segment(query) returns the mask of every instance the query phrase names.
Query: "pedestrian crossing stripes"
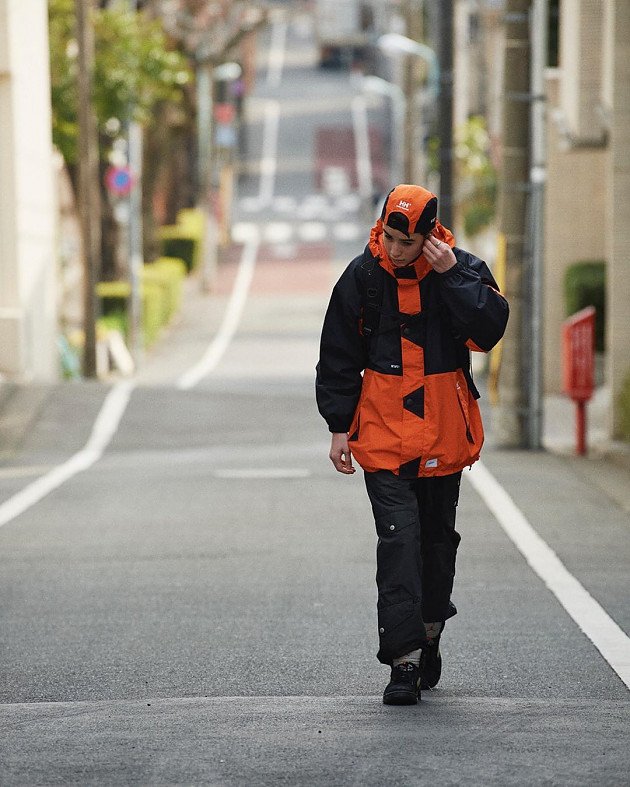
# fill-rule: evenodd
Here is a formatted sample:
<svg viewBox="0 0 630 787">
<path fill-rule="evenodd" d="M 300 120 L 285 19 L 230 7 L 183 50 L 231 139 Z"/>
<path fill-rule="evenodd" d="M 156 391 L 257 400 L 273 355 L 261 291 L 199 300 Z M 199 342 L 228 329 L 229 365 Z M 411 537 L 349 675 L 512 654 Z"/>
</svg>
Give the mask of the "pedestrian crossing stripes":
<svg viewBox="0 0 630 787">
<path fill-rule="evenodd" d="M 242 197 L 238 203 L 238 208 L 241 213 L 248 214 L 265 213 L 263 214 L 274 213 L 295 216 L 305 219 L 331 219 L 358 213 L 361 207 L 361 200 L 358 194 L 350 192 L 336 195 L 324 194 L 310 194 L 300 198 L 289 195 L 280 195 L 267 200 L 254 196 Z"/>
<path fill-rule="evenodd" d="M 286 222 L 270 221 L 268 222 L 237 222 L 233 224 L 231 235 L 233 243 L 246 243 L 254 239 L 270 244 L 285 244 L 295 241 L 305 243 L 315 243 L 330 240 L 341 242 L 355 242 L 365 235 L 365 229 L 355 222 L 341 222 L 330 224 L 323 222 Z"/>
</svg>

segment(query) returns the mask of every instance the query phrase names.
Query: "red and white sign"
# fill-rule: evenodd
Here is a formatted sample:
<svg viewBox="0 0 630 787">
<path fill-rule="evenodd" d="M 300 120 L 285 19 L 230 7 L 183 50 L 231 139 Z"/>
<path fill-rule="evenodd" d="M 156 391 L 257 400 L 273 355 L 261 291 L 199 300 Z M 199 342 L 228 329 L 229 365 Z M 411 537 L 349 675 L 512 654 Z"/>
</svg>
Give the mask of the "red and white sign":
<svg viewBox="0 0 630 787">
<path fill-rule="evenodd" d="M 562 330 L 563 362 L 563 391 L 576 403 L 576 453 L 581 456 L 586 454 L 586 403 L 593 395 L 594 383 L 595 307 L 589 306 L 573 315 L 563 323 Z"/>
<path fill-rule="evenodd" d="M 588 401 L 592 396 L 594 388 L 594 358 L 595 310 L 594 306 L 589 306 L 573 315 L 563 323 L 562 334 L 563 356 L 563 390 L 573 401 Z"/>
<path fill-rule="evenodd" d="M 225 102 L 221 102 L 216 104 L 214 108 L 214 118 L 217 123 L 226 125 L 233 123 L 236 117 L 236 111 L 233 104 Z"/>
</svg>

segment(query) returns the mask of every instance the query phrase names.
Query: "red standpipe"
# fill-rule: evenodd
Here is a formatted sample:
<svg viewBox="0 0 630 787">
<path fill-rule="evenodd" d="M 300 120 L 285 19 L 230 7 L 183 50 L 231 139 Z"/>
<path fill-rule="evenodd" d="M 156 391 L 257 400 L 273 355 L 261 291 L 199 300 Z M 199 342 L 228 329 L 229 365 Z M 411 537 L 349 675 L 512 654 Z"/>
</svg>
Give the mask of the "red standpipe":
<svg viewBox="0 0 630 787">
<path fill-rule="evenodd" d="M 594 347 L 595 325 L 595 307 L 589 306 L 570 317 L 563 323 L 562 330 L 563 365 L 563 390 L 576 404 L 576 453 L 582 457 L 587 451 L 586 431 L 587 427 L 586 404 L 592 396 L 594 388 Z"/>
</svg>

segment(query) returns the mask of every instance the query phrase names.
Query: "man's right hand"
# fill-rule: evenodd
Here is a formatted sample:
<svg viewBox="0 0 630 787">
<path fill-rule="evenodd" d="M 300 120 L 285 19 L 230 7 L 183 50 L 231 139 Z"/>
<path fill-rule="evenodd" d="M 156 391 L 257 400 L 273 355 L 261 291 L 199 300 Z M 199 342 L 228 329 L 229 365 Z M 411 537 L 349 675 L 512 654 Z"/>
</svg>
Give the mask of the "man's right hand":
<svg viewBox="0 0 630 787">
<path fill-rule="evenodd" d="M 352 462 L 352 456 L 348 444 L 348 437 L 347 433 L 333 433 L 332 436 L 329 457 L 333 463 L 337 471 L 344 474 L 352 474 L 356 472 Z"/>
</svg>

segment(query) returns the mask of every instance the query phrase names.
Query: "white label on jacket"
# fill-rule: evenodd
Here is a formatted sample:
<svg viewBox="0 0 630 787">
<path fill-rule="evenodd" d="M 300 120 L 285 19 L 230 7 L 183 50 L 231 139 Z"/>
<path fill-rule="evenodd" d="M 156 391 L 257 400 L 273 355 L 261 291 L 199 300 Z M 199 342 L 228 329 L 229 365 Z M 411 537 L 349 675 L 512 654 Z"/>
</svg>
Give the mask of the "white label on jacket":
<svg viewBox="0 0 630 787">
<path fill-rule="evenodd" d="M 426 460 L 425 467 L 430 468 L 436 468 L 438 465 L 438 460 L 439 459 L 436 458 L 432 459 Z"/>
</svg>

